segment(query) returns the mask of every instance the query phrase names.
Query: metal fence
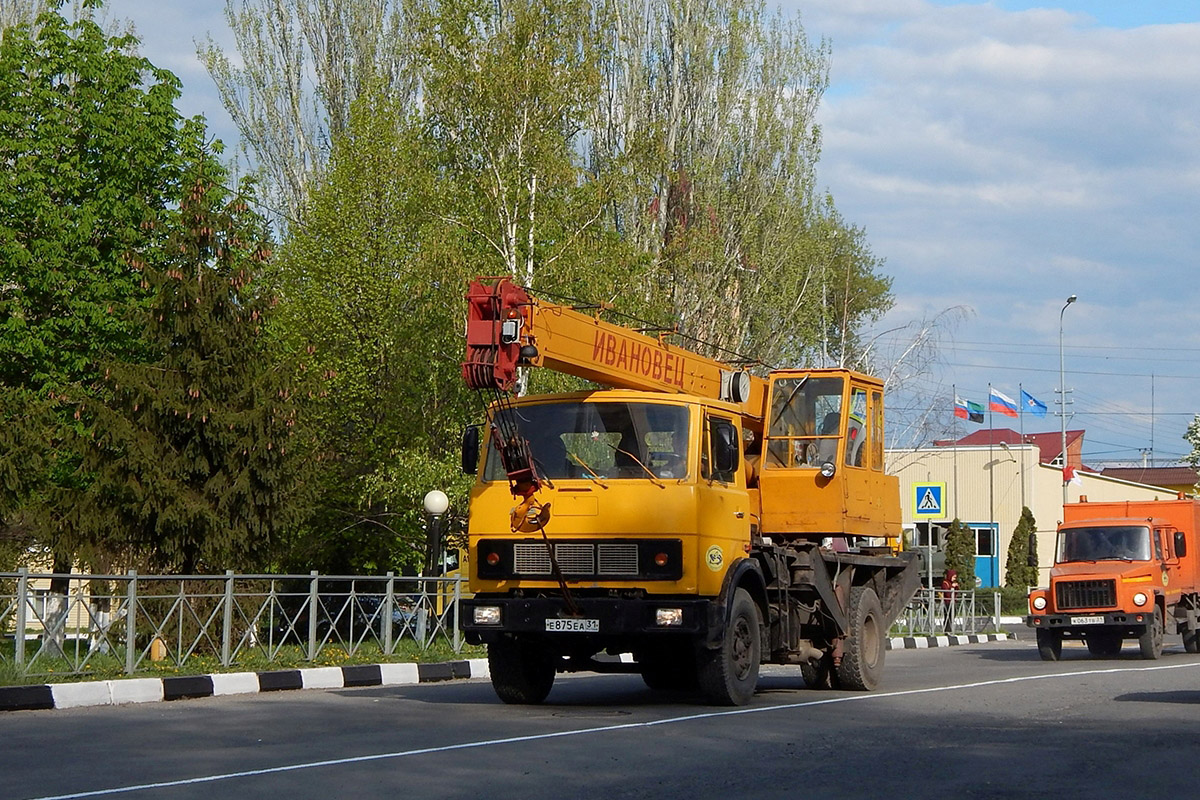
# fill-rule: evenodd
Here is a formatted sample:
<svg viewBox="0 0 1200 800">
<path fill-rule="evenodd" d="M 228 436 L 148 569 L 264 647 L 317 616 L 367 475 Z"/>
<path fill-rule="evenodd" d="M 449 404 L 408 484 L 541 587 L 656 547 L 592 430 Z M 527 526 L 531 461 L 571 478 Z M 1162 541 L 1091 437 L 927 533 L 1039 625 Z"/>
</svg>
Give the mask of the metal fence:
<svg viewBox="0 0 1200 800">
<path fill-rule="evenodd" d="M 950 635 L 994 632 L 1000 630 L 1001 595 L 998 591 L 990 595 L 967 591 L 921 588 L 894 623 L 894 630 L 901 635 Z"/>
<path fill-rule="evenodd" d="M 423 650 L 443 641 L 456 653 L 462 649 L 458 612 L 463 589 L 461 577 L 419 578 L 398 576 L 289 575 L 238 575 L 231 572 L 218 576 L 140 575 L 132 571 L 123 575 L 56 574 L 21 572 L 0 574 L 0 664 L 25 675 L 76 674 L 114 663 L 129 674 L 146 668 L 148 660 L 182 668 L 189 660 L 213 659 L 226 668 L 245 662 L 287 659 L 313 661 L 336 648 L 340 654 L 392 656 L 401 646 Z M 47 590 L 52 579 L 66 580 L 66 595 Z"/>
</svg>

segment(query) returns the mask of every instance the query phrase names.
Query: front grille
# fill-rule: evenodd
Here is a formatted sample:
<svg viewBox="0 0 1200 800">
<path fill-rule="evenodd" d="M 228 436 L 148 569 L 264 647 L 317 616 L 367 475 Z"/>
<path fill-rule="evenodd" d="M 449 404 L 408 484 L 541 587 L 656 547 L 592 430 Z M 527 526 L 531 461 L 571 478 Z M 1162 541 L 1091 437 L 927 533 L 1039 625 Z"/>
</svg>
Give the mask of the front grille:
<svg viewBox="0 0 1200 800">
<path fill-rule="evenodd" d="M 633 575 L 638 573 L 638 548 L 636 544 L 599 544 L 598 548 L 599 562 L 598 574 L 607 576 L 618 575 Z"/>
<path fill-rule="evenodd" d="M 555 558 L 563 575 L 592 575 L 597 573 L 594 544 L 554 544 Z M 513 548 L 513 569 L 516 574 L 527 575 L 552 575 L 552 566 L 545 543 L 514 543 Z M 635 549 L 634 571 L 636 572 L 636 547 Z"/>
<path fill-rule="evenodd" d="M 1056 609 L 1060 611 L 1083 609 L 1114 608 L 1116 603 L 1115 581 L 1110 579 L 1097 580 L 1061 581 L 1056 583 Z"/>
<path fill-rule="evenodd" d="M 682 541 L 678 540 L 646 539 L 642 540 L 571 541 L 553 543 L 554 558 L 564 577 L 570 580 L 603 579 L 679 580 L 683 571 Z M 551 578 L 554 572 L 545 541 L 529 539 L 521 541 L 485 540 L 479 542 L 476 554 L 479 577 L 494 580 L 517 578 Z"/>
</svg>

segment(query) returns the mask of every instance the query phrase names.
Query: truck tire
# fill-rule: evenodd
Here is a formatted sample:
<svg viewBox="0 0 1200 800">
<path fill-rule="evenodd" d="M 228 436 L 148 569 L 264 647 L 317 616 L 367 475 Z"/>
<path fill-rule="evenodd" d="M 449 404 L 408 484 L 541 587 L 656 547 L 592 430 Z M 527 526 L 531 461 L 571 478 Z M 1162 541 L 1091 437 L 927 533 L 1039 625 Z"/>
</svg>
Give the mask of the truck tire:
<svg viewBox="0 0 1200 800">
<path fill-rule="evenodd" d="M 1149 660 L 1156 660 L 1161 656 L 1163 647 L 1164 625 L 1161 608 L 1156 606 L 1152 622 L 1138 640 L 1142 658 Z"/>
<path fill-rule="evenodd" d="M 500 699 L 507 704 L 539 704 L 543 702 L 551 690 L 556 674 L 555 658 L 544 646 L 521 639 L 504 638 L 488 646 L 488 664 L 494 690 Z"/>
<path fill-rule="evenodd" d="M 1057 661 L 1061 659 L 1062 641 L 1061 632 L 1042 629 L 1036 631 L 1037 646 L 1040 657 L 1044 661 Z"/>
<path fill-rule="evenodd" d="M 1200 653 L 1200 631 L 1194 630 L 1184 630 L 1182 633 L 1182 640 L 1186 652 L 1191 654 Z"/>
<path fill-rule="evenodd" d="M 1091 633 L 1086 636 L 1085 641 L 1091 655 L 1100 658 L 1109 658 L 1117 656 L 1122 648 L 1123 641 L 1119 633 L 1107 632 L 1105 633 Z"/>
<path fill-rule="evenodd" d="M 855 587 L 851 589 L 848 618 L 850 625 L 847 637 L 843 645 L 843 656 L 837 668 L 837 679 L 841 688 L 869 691 L 877 687 L 883 672 L 886 650 L 886 631 L 881 604 L 874 590 L 867 587 Z"/>
<path fill-rule="evenodd" d="M 827 655 L 818 660 L 806 662 L 800 665 L 801 673 L 807 688 L 821 690 L 835 689 L 836 671 L 832 663 L 832 658 Z"/>
<path fill-rule="evenodd" d="M 717 705 L 746 705 L 755 692 L 761 658 L 760 614 L 757 606 L 747 591 L 740 588 L 735 590 L 727 624 L 723 633 L 721 646 L 714 650 L 704 650 L 698 657 L 698 680 L 701 691 L 710 702 Z"/>
</svg>

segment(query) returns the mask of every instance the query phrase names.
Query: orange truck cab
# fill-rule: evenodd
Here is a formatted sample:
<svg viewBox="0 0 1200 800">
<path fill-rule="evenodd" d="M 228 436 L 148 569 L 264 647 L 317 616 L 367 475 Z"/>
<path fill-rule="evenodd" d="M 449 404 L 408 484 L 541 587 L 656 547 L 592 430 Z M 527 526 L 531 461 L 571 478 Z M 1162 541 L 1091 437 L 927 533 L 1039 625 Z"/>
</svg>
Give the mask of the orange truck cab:
<svg viewBox="0 0 1200 800">
<path fill-rule="evenodd" d="M 1156 659 L 1161 655 L 1166 627 L 1181 634 L 1187 653 L 1200 652 L 1197 610 L 1200 606 L 1200 548 L 1196 539 L 1200 526 L 1200 500 L 1181 497 L 1172 500 L 1087 502 L 1086 496 L 1078 503 L 1064 505 L 1064 520 L 1059 527 L 1049 587 L 1030 592 L 1028 625 L 1036 631 L 1039 653 L 1044 660 L 1058 660 L 1064 639 L 1082 639 L 1093 656 L 1116 656 L 1126 639 L 1137 639 L 1143 658 Z"/>
</svg>

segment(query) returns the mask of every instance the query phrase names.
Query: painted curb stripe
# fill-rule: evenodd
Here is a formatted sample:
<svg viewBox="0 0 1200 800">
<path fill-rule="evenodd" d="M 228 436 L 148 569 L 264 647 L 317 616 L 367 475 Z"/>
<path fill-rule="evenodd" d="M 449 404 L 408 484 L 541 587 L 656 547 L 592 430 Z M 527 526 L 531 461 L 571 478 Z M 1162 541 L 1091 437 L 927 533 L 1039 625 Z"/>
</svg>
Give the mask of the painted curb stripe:
<svg viewBox="0 0 1200 800">
<path fill-rule="evenodd" d="M 341 667 L 344 687 L 378 686 L 382 684 L 382 674 L 379 664 L 372 665 L 354 665 Z"/>
<path fill-rule="evenodd" d="M 303 680 L 300 670 L 280 670 L 278 671 L 262 672 L 258 673 L 259 691 L 265 692 L 303 689 Z"/>
<path fill-rule="evenodd" d="M 211 676 L 203 675 L 201 676 L 186 676 L 166 678 L 162 679 L 164 700 L 169 701 L 190 698 L 209 697 L 214 695 L 214 683 Z"/>
<path fill-rule="evenodd" d="M 33 710 L 46 710 L 54 708 L 53 694 L 49 685 L 30 685 L 32 686 L 0 687 L 0 711 Z"/>
</svg>

